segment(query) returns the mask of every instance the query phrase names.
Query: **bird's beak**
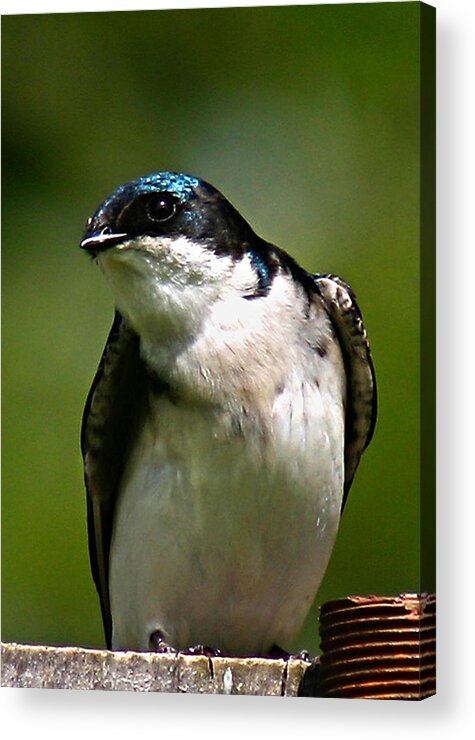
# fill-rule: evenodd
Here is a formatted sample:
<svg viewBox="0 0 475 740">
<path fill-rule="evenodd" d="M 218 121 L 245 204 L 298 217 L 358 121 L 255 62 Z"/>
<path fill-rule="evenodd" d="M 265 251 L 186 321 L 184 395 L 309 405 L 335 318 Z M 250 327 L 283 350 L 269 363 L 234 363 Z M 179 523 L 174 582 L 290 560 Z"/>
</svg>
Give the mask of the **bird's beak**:
<svg viewBox="0 0 475 740">
<path fill-rule="evenodd" d="M 106 228 L 101 231 L 86 235 L 79 244 L 81 248 L 93 253 L 103 251 L 108 248 L 125 240 L 129 236 L 125 233 L 112 233 Z"/>
</svg>

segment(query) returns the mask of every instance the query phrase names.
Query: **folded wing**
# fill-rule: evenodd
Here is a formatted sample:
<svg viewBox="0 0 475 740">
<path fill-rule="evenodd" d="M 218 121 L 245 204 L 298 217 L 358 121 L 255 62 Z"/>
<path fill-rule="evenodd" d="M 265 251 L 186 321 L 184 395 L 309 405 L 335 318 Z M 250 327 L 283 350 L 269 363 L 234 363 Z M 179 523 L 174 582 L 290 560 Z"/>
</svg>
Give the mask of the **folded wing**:
<svg viewBox="0 0 475 740">
<path fill-rule="evenodd" d="M 112 626 L 108 585 L 109 557 L 114 507 L 119 483 L 123 470 L 129 443 L 139 422 L 148 386 L 147 374 L 140 358 L 138 338 L 126 325 L 119 312 L 117 312 L 95 377 L 87 399 L 82 422 L 81 441 L 86 485 L 89 550 L 92 573 L 99 594 L 107 646 L 111 647 Z"/>
<path fill-rule="evenodd" d="M 317 290 L 325 306 L 340 344 L 346 371 L 347 383 L 345 422 L 345 475 L 343 507 L 345 503 L 362 454 L 371 440 L 375 426 L 377 411 L 377 397 L 375 375 L 368 341 L 359 308 L 354 294 L 349 285 L 336 275 L 324 275 L 318 274 L 313 276 Z"/>
</svg>

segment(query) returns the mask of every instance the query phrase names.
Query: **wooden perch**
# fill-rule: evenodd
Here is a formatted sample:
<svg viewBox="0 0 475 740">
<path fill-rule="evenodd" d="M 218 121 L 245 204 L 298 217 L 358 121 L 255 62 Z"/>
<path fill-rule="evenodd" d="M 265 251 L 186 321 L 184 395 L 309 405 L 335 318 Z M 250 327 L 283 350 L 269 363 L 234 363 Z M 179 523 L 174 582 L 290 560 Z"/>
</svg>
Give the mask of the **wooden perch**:
<svg viewBox="0 0 475 740">
<path fill-rule="evenodd" d="M 304 675 L 314 664 L 298 659 L 281 660 L 258 658 L 231 658 L 131 652 L 114 652 L 73 647 L 55 647 L 2 643 L 2 686 L 21 688 L 90 689 L 178 693 L 231 694 L 270 696 L 298 696 L 301 686 L 307 687 L 313 682 L 303 681 Z"/>
<path fill-rule="evenodd" d="M 433 695 L 436 689 L 435 641 L 436 619 L 436 602 L 434 594 L 405 593 L 398 596 L 351 596 L 325 603 L 320 612 L 321 658 L 312 662 L 292 658 L 285 660 L 258 658 L 232 658 L 132 652 L 116 652 L 69 647 L 48 647 L 2 643 L 2 687 L 126 690 L 177 693 L 234 694 L 272 696 L 323 696 L 327 697 L 420 700 Z"/>
</svg>

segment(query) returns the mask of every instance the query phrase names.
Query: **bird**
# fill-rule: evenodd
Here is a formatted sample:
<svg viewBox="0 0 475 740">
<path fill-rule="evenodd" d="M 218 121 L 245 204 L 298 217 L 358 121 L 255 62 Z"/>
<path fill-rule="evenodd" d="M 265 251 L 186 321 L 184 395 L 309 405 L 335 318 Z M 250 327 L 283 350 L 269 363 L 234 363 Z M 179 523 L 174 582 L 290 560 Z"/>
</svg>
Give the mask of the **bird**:
<svg viewBox="0 0 475 740">
<path fill-rule="evenodd" d="M 285 251 L 261 238 L 222 193 L 198 176 L 166 171 L 143 176 L 119 186 L 89 217 L 80 245 L 99 267 L 112 292 L 115 306 L 114 320 L 85 407 L 81 428 L 91 569 L 99 596 L 107 649 L 167 652 L 184 651 L 235 656 L 271 656 L 289 651 L 311 607 L 328 564 L 348 493 L 361 457 L 373 435 L 376 419 L 376 382 L 370 348 L 355 294 L 344 280 L 333 274 L 310 274 Z"/>
</svg>

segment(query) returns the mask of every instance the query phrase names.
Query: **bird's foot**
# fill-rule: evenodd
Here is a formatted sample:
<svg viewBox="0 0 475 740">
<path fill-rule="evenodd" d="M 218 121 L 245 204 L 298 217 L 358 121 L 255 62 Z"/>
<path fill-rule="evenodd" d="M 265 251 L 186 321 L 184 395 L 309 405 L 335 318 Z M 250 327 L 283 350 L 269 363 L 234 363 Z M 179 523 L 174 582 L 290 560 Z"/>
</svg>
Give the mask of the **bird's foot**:
<svg viewBox="0 0 475 740">
<path fill-rule="evenodd" d="M 287 660 L 294 659 L 302 660 L 308 662 L 310 661 L 310 656 L 308 650 L 302 650 L 297 654 L 291 654 L 274 644 L 269 653 L 266 657 L 273 659 Z"/>
<path fill-rule="evenodd" d="M 149 649 L 151 652 L 164 653 L 172 653 L 176 654 L 178 651 L 170 645 L 164 640 L 163 633 L 159 630 L 155 630 L 157 631 L 152 632 L 149 638 Z"/>
<path fill-rule="evenodd" d="M 212 657 L 220 657 L 222 654 L 220 650 L 216 649 L 201 644 L 197 644 L 199 645 L 192 646 L 181 651 L 183 653 L 188 655 Z"/>
</svg>

